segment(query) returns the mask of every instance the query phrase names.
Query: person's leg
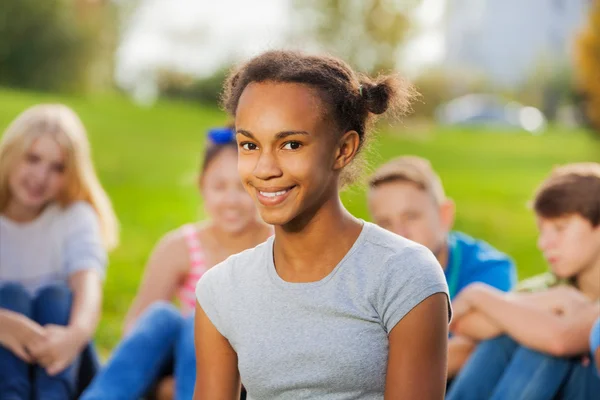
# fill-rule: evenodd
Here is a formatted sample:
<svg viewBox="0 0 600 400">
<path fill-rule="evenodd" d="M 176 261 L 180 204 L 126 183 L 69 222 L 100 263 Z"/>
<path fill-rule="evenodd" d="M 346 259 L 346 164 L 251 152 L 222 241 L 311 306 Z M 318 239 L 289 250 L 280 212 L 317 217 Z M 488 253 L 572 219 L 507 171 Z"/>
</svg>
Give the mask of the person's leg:
<svg viewBox="0 0 600 400">
<path fill-rule="evenodd" d="M 457 376 L 455 377 L 446 397 L 447 400 L 477 400 L 490 398 L 497 384 L 501 379 L 505 369 L 509 365 L 514 353 L 520 347 L 514 340 L 507 336 L 501 336 L 480 343 L 470 357 Z"/>
<path fill-rule="evenodd" d="M 31 384 L 30 369 L 30 365 L 19 358 L 6 348 L 0 346 L 0 399 L 5 400 L 24 400 L 30 398 L 32 389 Z M 21 285 L 13 283 L 8 283 L 0 285 L 0 308 L 19 313 L 29 318 L 33 317 L 33 310 L 32 299 L 26 291 Z"/>
<path fill-rule="evenodd" d="M 188 400 L 192 399 L 195 385 L 196 373 L 196 364 L 194 340 L 194 317 L 193 315 L 186 318 L 177 341 L 175 355 L 175 400 Z"/>
<path fill-rule="evenodd" d="M 101 367 L 100 361 L 93 343 L 91 343 L 86 346 L 81 355 L 80 367 L 78 372 L 77 385 L 77 393 L 79 397 L 91 382 L 96 374 L 100 371 Z"/>
<path fill-rule="evenodd" d="M 515 400 L 551 400 L 555 398 L 570 372 L 574 364 L 573 359 L 555 357 L 520 346 L 515 352 L 501 379 L 498 383 L 493 394 L 489 399 L 494 400 L 508 399 Z"/>
<path fill-rule="evenodd" d="M 125 337 L 117 347 L 108 363 L 97 375 L 81 397 L 82 400 L 117 399 L 122 400 L 137 399 L 147 391 L 160 374 L 162 369 L 174 352 L 174 347 L 183 323 L 183 318 L 178 310 L 171 304 L 160 302 L 152 305 L 141 315 L 130 334 Z"/>
<path fill-rule="evenodd" d="M 37 294 L 34 300 L 34 305 L 33 309 L 35 321 L 44 326 L 50 324 L 66 326 L 70 317 L 72 298 L 71 290 L 65 285 L 52 285 L 41 289 Z M 60 373 L 54 376 L 50 376 L 43 367 L 39 366 L 34 367 L 34 388 L 35 398 L 52 400 L 53 399 L 68 399 L 75 398 L 76 394 L 76 384 L 80 361 L 80 357 L 77 357 L 72 364 Z"/>
<path fill-rule="evenodd" d="M 161 366 L 157 377 L 143 396 L 144 400 L 163 400 L 165 399 L 174 400 L 174 365 L 175 349 L 174 349 L 169 355 L 167 360 Z"/>
<path fill-rule="evenodd" d="M 597 399 L 600 392 L 600 376 L 593 363 L 591 363 L 585 366 L 578 360 L 573 362 L 574 364 L 566 381 L 561 390 L 558 398 L 562 400 L 588 400 Z"/>
</svg>

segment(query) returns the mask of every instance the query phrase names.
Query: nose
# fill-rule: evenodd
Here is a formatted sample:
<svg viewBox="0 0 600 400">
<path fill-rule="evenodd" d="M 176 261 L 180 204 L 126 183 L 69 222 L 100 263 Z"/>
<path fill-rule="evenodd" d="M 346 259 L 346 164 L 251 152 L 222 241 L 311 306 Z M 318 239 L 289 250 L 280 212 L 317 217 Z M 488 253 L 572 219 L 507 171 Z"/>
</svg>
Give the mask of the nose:
<svg viewBox="0 0 600 400">
<path fill-rule="evenodd" d="M 243 196 L 247 196 L 247 192 L 242 188 L 237 187 L 233 187 L 227 190 L 226 194 L 222 200 L 223 204 L 230 208 L 235 208 L 240 205 L 243 200 Z"/>
<path fill-rule="evenodd" d="M 51 173 L 51 169 L 47 166 L 40 163 L 40 165 L 37 165 L 34 169 L 33 167 L 32 175 L 36 184 L 44 184 L 49 178 Z"/>
<path fill-rule="evenodd" d="M 253 172 L 254 176 L 262 180 L 267 180 L 281 176 L 282 172 L 278 164 L 277 157 L 270 151 L 264 151 L 260 153 L 260 154 L 254 169 Z"/>
</svg>

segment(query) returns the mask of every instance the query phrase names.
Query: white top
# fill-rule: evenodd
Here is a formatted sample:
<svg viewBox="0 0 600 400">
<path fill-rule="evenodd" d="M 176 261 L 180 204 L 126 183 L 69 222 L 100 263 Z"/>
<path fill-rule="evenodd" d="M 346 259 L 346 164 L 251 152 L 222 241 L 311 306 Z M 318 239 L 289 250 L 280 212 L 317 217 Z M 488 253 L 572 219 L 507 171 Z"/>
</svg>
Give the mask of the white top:
<svg viewBox="0 0 600 400">
<path fill-rule="evenodd" d="M 95 268 L 104 278 L 107 256 L 101 240 L 98 217 L 91 205 L 85 202 L 76 202 L 64 208 L 56 204 L 49 205 L 37 219 L 27 223 L 18 223 L 0 214 L 0 283 L 11 282 L 21 283 L 32 295 L 41 287 L 55 283 L 66 283 L 69 276 L 78 271 Z"/>
</svg>

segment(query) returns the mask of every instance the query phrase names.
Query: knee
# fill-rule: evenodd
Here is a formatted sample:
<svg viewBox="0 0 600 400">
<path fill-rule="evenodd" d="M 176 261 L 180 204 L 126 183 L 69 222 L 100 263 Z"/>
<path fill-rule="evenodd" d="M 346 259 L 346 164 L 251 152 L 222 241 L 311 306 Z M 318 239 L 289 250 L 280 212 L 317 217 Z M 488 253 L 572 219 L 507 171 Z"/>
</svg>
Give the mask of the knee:
<svg viewBox="0 0 600 400">
<path fill-rule="evenodd" d="M 46 304 L 50 303 L 55 304 L 66 304 L 70 306 L 72 295 L 70 288 L 66 285 L 62 284 L 56 284 L 43 287 L 37 292 L 35 300 L 35 304 Z"/>
<path fill-rule="evenodd" d="M 33 311 L 35 320 L 41 324 L 48 324 L 67 325 L 71 309 L 72 296 L 71 291 L 66 285 L 51 285 L 43 288 L 38 291 L 33 302 Z"/>
<path fill-rule="evenodd" d="M 520 345 L 514 339 L 507 335 L 503 335 L 482 342 L 478 345 L 483 347 L 500 348 L 507 350 L 515 350 Z"/>
<path fill-rule="evenodd" d="M 31 297 L 23 285 L 14 282 L 10 282 L 0 285 L 0 308 L 6 309 L 26 315 L 31 317 L 32 310 Z"/>
<path fill-rule="evenodd" d="M 172 304 L 164 301 L 158 301 L 149 306 L 142 317 L 142 319 L 151 323 L 158 328 L 162 328 L 167 329 L 181 326 L 183 322 L 183 318 L 180 311 Z"/>
<path fill-rule="evenodd" d="M 182 323 L 182 328 L 180 332 L 179 341 L 181 343 L 185 346 L 191 344 L 193 347 L 194 339 L 194 315 L 185 318 Z"/>
<path fill-rule="evenodd" d="M 19 283 L 15 282 L 8 282 L 0 285 L 0 299 L 9 298 L 30 299 L 30 296 L 23 285 Z"/>
</svg>

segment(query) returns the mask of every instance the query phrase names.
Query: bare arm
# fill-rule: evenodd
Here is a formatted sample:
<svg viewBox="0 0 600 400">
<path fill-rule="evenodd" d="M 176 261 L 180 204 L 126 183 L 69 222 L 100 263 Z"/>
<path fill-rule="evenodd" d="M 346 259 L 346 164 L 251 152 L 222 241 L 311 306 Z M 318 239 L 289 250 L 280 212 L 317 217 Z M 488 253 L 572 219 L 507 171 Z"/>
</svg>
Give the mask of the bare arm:
<svg viewBox="0 0 600 400">
<path fill-rule="evenodd" d="M 490 339 L 501 335 L 503 332 L 500 327 L 482 313 L 478 311 L 471 311 L 462 317 L 456 320 L 451 324 L 450 329 L 452 333 L 478 341 Z"/>
<path fill-rule="evenodd" d="M 186 275 L 189 265 L 187 248 L 184 239 L 179 232 L 175 231 L 168 234 L 161 239 L 153 251 L 145 269 L 142 280 L 135 298 L 125 318 L 125 332 L 129 331 L 141 313 L 150 305 L 158 300 L 171 301 L 176 294 L 177 288 Z"/>
<path fill-rule="evenodd" d="M 198 400 L 204 399 L 225 400 L 238 400 L 240 395 L 241 383 L 237 365 L 237 355 L 226 338 L 221 335 L 199 305 L 197 303 L 195 317 L 195 327 L 196 375 L 196 384 L 193 399 Z"/>
<path fill-rule="evenodd" d="M 92 269 L 77 271 L 69 277 L 69 285 L 72 291 L 73 295 L 72 305 L 68 327 L 80 333 L 83 343 L 88 342 L 93 336 L 95 332 L 100 318 L 102 303 L 102 284 L 101 279 L 97 271 Z"/>
<path fill-rule="evenodd" d="M 455 376 L 460 370 L 469 357 L 476 345 L 476 342 L 468 338 L 461 336 L 454 336 L 448 340 L 448 377 L 451 378 Z"/>
<path fill-rule="evenodd" d="M 444 399 L 447 373 L 448 314 L 447 297 L 442 293 L 437 293 L 426 299 L 407 314 L 392 330 L 389 335 L 389 354 L 385 392 L 385 399 Z"/>
<path fill-rule="evenodd" d="M 487 286 L 476 286 L 471 291 L 468 301 L 472 308 L 481 312 L 502 330 L 523 345 L 530 348 L 557 356 L 565 356 L 581 354 L 587 351 L 589 345 L 588 338 L 590 330 L 595 320 L 600 314 L 600 303 L 588 302 L 564 314 L 559 314 L 554 311 L 541 308 L 537 305 L 524 301 L 517 296 L 510 296 Z"/>
<path fill-rule="evenodd" d="M 571 313 L 574 310 L 590 302 L 583 294 L 573 288 L 565 286 L 561 286 L 536 293 L 505 293 L 504 296 L 509 296 L 516 302 L 528 305 L 557 314 Z M 464 309 L 468 310 L 466 314 L 455 316 L 449 329 L 454 333 L 477 340 L 486 340 L 500 335 L 505 333 L 499 325 L 479 310 L 472 309 L 469 304 L 463 305 L 463 296 L 461 294 L 454 302 L 457 310 Z M 470 288 L 465 289 L 464 294 L 468 299 Z"/>
<path fill-rule="evenodd" d="M 44 329 L 36 322 L 21 314 L 8 310 L 0 308 L 0 344 L 25 362 L 30 363 L 34 361 L 27 349 L 29 344 L 43 339 L 44 333 Z"/>
</svg>

